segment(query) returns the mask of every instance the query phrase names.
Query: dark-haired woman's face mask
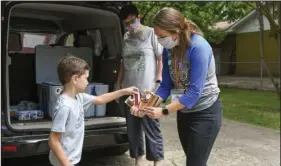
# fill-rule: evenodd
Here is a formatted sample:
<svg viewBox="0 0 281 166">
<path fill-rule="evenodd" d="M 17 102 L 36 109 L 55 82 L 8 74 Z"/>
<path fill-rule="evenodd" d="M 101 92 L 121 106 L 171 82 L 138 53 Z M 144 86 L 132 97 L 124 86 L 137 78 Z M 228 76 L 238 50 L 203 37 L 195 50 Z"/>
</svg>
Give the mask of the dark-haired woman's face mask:
<svg viewBox="0 0 281 166">
<path fill-rule="evenodd" d="M 124 24 L 125 29 L 128 31 L 134 31 L 135 30 L 139 27 L 140 23 L 140 18 L 136 17 L 130 20 L 131 21 L 127 21 L 125 22 L 126 21 L 123 22 Z"/>
</svg>

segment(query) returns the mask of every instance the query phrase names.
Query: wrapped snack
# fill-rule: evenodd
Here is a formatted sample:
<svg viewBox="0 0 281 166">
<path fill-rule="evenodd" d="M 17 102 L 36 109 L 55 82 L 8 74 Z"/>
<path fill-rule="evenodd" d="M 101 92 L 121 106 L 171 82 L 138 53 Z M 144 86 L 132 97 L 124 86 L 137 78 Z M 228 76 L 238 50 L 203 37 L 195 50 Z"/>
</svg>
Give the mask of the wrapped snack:
<svg viewBox="0 0 281 166">
<path fill-rule="evenodd" d="M 130 109 L 131 114 L 133 115 L 141 118 L 142 117 L 145 115 L 143 111 L 141 111 L 138 107 L 132 106 Z"/>
<path fill-rule="evenodd" d="M 138 107 L 140 99 L 140 95 L 141 95 L 139 91 L 138 92 L 138 93 L 132 96 L 129 96 L 125 101 L 125 102 L 129 107 L 136 106 Z"/>
<path fill-rule="evenodd" d="M 160 97 L 157 95 L 155 93 L 159 87 L 160 85 L 161 84 L 157 82 L 155 88 L 151 91 L 146 91 L 142 93 L 138 90 L 139 93 L 133 96 L 128 97 L 125 101 L 125 102 L 129 107 L 136 106 L 139 108 L 144 108 L 145 106 L 149 106 L 153 107 L 156 104 Z M 143 100 L 143 102 L 140 101 Z M 138 106 L 141 105 L 140 107 Z M 136 99 L 138 100 L 135 100 Z"/>
<path fill-rule="evenodd" d="M 154 89 L 152 93 L 152 91 L 148 91 L 142 92 L 142 93 L 138 91 L 138 93 L 132 96 L 128 97 L 125 101 L 126 104 L 131 108 L 130 110 L 131 114 L 135 116 L 142 117 L 144 116 L 144 114 L 141 110 L 145 108 L 146 107 L 152 107 L 156 106 L 156 105 L 160 98 L 159 96 L 155 94 L 156 91 L 160 85 L 160 83 L 157 83 L 155 88 Z"/>
<path fill-rule="evenodd" d="M 142 92 L 141 99 L 139 106 L 139 109 L 142 109 L 146 107 L 154 107 L 160 98 L 160 97 L 152 92 L 148 91 L 147 91 L 143 93 Z"/>
<path fill-rule="evenodd" d="M 154 107 L 157 103 L 160 98 L 160 97 L 152 92 L 148 91 L 144 91 L 146 92 L 135 94 L 137 95 L 131 96 L 124 102 L 131 108 L 130 110 L 131 114 L 135 116 L 142 117 L 144 116 L 144 114 L 141 110 L 146 107 Z"/>
<path fill-rule="evenodd" d="M 144 116 L 144 112 L 143 114 L 139 109 L 139 106 L 141 98 L 141 94 L 138 89 L 138 93 L 134 95 L 127 98 L 125 102 L 130 108 L 130 111 L 132 115 L 139 117 L 143 117 Z"/>
<path fill-rule="evenodd" d="M 126 104 L 130 107 L 134 106 L 134 100 L 133 96 L 129 96 L 125 101 L 125 105 Z"/>
</svg>

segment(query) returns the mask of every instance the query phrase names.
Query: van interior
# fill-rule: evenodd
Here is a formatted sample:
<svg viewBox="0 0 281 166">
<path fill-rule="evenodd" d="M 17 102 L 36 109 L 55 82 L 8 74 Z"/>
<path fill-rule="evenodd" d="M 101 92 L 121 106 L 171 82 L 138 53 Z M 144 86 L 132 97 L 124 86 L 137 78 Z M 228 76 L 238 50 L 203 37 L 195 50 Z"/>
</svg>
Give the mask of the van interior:
<svg viewBox="0 0 281 166">
<path fill-rule="evenodd" d="M 11 10 L 9 19 L 8 36 L 8 47 L 6 67 L 7 75 L 6 79 L 8 96 L 7 103 L 9 109 L 7 110 L 10 117 L 8 121 L 12 128 L 19 131 L 26 130 L 50 130 L 51 124 L 51 118 L 44 108 L 39 106 L 41 101 L 40 96 L 41 92 L 40 85 L 47 81 L 53 81 L 58 82 L 58 78 L 56 74 L 56 69 L 59 59 L 63 56 L 73 55 L 84 59 L 90 64 L 91 68 L 89 83 L 101 83 L 108 86 L 108 92 L 113 91 L 115 82 L 117 78 L 117 72 L 119 68 L 120 56 L 122 49 L 122 27 L 117 14 L 102 8 L 87 7 L 83 6 L 52 3 L 40 3 L 28 2 L 15 5 Z M 90 116 L 85 119 L 85 128 L 95 128 L 125 123 L 124 114 L 119 107 L 117 103 L 114 101 L 107 104 L 105 114 L 101 116 Z M 21 119 L 19 112 L 31 110 L 37 110 L 42 111 L 44 116 L 40 116 L 35 113 L 28 115 L 30 119 Z M 48 94 L 51 99 L 51 94 Z"/>
</svg>

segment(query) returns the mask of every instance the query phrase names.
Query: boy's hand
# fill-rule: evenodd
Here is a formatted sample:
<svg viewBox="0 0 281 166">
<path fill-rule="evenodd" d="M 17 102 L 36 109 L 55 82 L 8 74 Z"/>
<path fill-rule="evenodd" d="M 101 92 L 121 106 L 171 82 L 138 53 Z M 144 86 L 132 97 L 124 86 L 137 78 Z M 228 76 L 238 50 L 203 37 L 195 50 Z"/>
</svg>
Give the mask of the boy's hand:
<svg viewBox="0 0 281 166">
<path fill-rule="evenodd" d="M 50 148 L 54 153 L 57 159 L 58 159 L 62 166 L 73 166 L 73 165 L 69 160 L 67 156 L 65 155 L 62 147 L 60 143 L 62 133 L 60 132 L 51 132 L 49 138 L 49 146 Z"/>
<path fill-rule="evenodd" d="M 122 89 L 122 94 L 125 95 L 133 95 L 138 93 L 138 88 L 134 87 L 130 87 L 128 88 Z"/>
<path fill-rule="evenodd" d="M 123 89 L 116 91 L 112 92 L 103 94 L 99 96 L 96 96 L 94 100 L 93 101 L 92 100 L 93 104 L 99 105 L 103 105 L 119 98 L 125 95 L 133 95 L 138 94 L 138 89 L 135 87 L 130 87 L 128 88 Z"/>
</svg>

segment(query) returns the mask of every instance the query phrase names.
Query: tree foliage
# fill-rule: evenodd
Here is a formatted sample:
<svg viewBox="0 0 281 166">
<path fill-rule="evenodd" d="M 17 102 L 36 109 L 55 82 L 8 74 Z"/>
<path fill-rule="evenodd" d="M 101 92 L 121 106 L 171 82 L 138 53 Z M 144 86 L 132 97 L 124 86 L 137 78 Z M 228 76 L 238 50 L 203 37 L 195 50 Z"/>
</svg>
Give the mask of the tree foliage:
<svg viewBox="0 0 281 166">
<path fill-rule="evenodd" d="M 219 43 L 225 38 L 226 34 L 224 31 L 217 29 L 213 28 L 216 23 L 222 21 L 234 22 L 239 20 L 246 16 L 250 11 L 256 10 L 268 19 L 270 26 L 270 37 L 274 37 L 278 43 L 278 37 L 281 41 L 280 32 L 281 34 L 281 20 L 280 16 L 281 10 L 281 2 L 268 1 L 260 2 L 254 2 L 246 1 L 242 2 L 238 1 L 234 2 L 207 2 L 203 1 L 199 2 L 192 1 L 182 2 L 160 2 L 134 2 L 138 8 L 142 17 L 142 21 L 145 25 L 152 26 L 151 22 L 153 18 L 157 11 L 164 7 L 172 7 L 178 10 L 183 13 L 186 18 L 191 20 L 197 24 L 204 33 L 207 40 L 212 43 Z M 263 64 L 274 85 L 280 98 L 280 89 L 274 81 L 270 71 L 263 61 Z M 277 19 L 279 18 L 279 24 Z M 280 47 L 279 50 L 280 53 Z"/>
<path fill-rule="evenodd" d="M 281 11 L 280 6 L 280 4 L 281 2 L 270 1 L 266 1 L 262 3 L 260 2 L 253 3 L 245 2 L 244 3 L 251 7 L 252 10 L 257 10 L 257 11 L 262 13 L 262 15 L 266 17 L 268 19 L 270 26 L 270 37 L 274 37 L 276 40 L 280 34 L 280 26 L 278 22 L 277 21 L 278 16 L 279 16 Z M 258 5 L 258 9 L 257 7 Z"/>
<path fill-rule="evenodd" d="M 166 7 L 172 7 L 182 12 L 186 18 L 191 20 L 197 24 L 204 33 L 206 38 L 212 43 L 218 43 L 224 39 L 225 33 L 220 30 L 215 30 L 217 29 L 211 28 L 218 22 L 223 21 L 227 21 L 232 22 L 240 19 L 244 17 L 251 10 L 251 6 L 243 2 L 197 2 L 191 1 L 183 2 L 185 1 L 175 2 L 158 2 L 160 1 L 152 2 L 147 2 L 141 1 L 143 2 L 133 2 L 139 9 L 142 21 L 145 25 L 152 26 L 151 22 L 153 17 L 161 8 Z"/>
</svg>

